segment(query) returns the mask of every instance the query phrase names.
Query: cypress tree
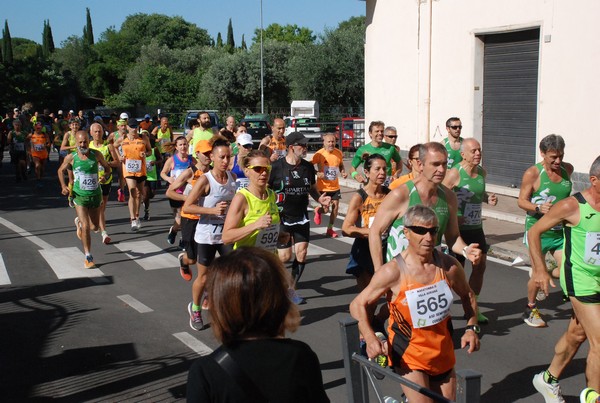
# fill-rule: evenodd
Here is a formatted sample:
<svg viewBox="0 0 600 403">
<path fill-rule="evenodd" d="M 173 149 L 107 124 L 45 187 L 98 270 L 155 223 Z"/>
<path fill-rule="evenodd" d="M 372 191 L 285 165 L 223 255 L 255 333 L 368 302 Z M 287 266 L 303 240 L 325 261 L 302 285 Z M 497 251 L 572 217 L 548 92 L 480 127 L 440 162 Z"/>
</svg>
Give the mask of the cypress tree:
<svg viewBox="0 0 600 403">
<path fill-rule="evenodd" d="M 229 53 L 233 53 L 235 46 L 234 37 L 231 17 L 229 20 L 227 31 L 227 37 L 226 48 Z"/>
<path fill-rule="evenodd" d="M 42 47 L 42 53 L 45 58 L 49 57 L 51 53 L 55 50 L 51 28 L 49 22 L 49 20 L 45 20 L 44 23 Z"/>
<path fill-rule="evenodd" d="M 220 31 L 217 36 L 217 40 L 216 45 L 217 48 L 222 48 L 223 46 L 223 42 L 222 37 Z"/>
<path fill-rule="evenodd" d="M 3 59 L 3 64 L 13 64 L 13 56 L 12 41 L 7 20 L 5 20 L 5 26 L 3 32 L 3 53 L 2 51 Z"/>
<path fill-rule="evenodd" d="M 91 17 L 89 8 L 86 7 L 86 24 L 83 31 L 83 35 L 84 43 L 90 46 L 92 46 L 94 43 L 93 31 Z"/>
<path fill-rule="evenodd" d="M 243 50 L 247 50 L 247 46 L 245 40 L 244 34 L 242 35 L 241 48 Z"/>
</svg>

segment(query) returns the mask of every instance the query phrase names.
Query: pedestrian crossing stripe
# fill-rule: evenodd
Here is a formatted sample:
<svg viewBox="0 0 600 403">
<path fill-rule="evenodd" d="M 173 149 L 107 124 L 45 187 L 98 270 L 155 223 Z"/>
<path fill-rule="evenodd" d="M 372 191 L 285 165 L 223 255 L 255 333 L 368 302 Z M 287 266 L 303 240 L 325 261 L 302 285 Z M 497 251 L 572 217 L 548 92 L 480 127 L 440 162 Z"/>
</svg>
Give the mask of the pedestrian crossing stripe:
<svg viewBox="0 0 600 403">
<path fill-rule="evenodd" d="M 39 252 L 55 273 L 58 279 L 66 279 L 90 277 L 103 277 L 104 273 L 98 269 L 85 269 L 84 266 L 85 255 L 76 247 L 70 247 L 66 248 L 61 248 L 45 249 L 39 250 Z"/>
<path fill-rule="evenodd" d="M 308 247 L 307 256 L 319 256 L 332 255 L 336 255 L 337 253 L 333 251 L 323 248 L 312 243 L 309 243 Z"/>
<path fill-rule="evenodd" d="M 0 253 L 0 285 L 7 285 L 11 284 L 11 282 L 2 256 L 2 253 Z"/>
<path fill-rule="evenodd" d="M 121 242 L 114 244 L 114 246 L 123 252 L 127 256 L 141 266 L 145 270 L 155 270 L 159 269 L 179 267 L 179 262 L 177 258 L 152 243 L 152 242 L 144 240 L 145 241 Z"/>
<path fill-rule="evenodd" d="M 317 235 L 325 235 L 326 233 L 327 228 L 325 227 L 313 227 L 315 228 L 311 228 L 311 232 Z M 339 237 L 334 239 L 338 241 L 351 245 L 354 243 L 355 238 L 339 236 Z"/>
<path fill-rule="evenodd" d="M 179 332 L 172 335 L 178 339 L 188 347 L 198 354 L 202 356 L 208 355 L 212 353 L 214 349 L 212 349 L 205 344 L 200 341 L 187 332 Z"/>
</svg>

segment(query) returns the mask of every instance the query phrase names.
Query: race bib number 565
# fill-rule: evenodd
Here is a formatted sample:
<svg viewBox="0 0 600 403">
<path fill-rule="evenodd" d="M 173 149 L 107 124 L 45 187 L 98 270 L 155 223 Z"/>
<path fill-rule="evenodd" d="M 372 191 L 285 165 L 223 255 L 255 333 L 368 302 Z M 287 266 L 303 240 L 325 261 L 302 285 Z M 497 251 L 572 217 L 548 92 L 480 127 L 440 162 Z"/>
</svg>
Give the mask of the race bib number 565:
<svg viewBox="0 0 600 403">
<path fill-rule="evenodd" d="M 436 283 L 415 289 L 406 291 L 406 298 L 409 308 L 414 328 L 420 328 L 434 325 L 442 321 L 449 315 L 450 309 L 453 299 L 453 295 L 451 290 L 446 281 L 443 280 Z"/>
</svg>

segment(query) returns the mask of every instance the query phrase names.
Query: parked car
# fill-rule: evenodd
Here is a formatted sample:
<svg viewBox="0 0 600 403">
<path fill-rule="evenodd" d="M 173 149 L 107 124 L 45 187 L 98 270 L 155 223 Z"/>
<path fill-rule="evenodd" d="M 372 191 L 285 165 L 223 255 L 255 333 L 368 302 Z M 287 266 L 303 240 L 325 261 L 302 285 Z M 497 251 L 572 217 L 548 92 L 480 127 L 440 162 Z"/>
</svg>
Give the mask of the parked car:
<svg viewBox="0 0 600 403">
<path fill-rule="evenodd" d="M 307 134 L 316 133 L 321 132 L 321 128 L 316 117 L 284 117 L 284 121 L 286 126 L 285 134 L 286 136 L 292 132 L 297 131 L 301 132 L 308 137 Z"/>
<path fill-rule="evenodd" d="M 365 126 L 364 118 L 356 117 L 346 117 L 342 119 L 342 128 L 341 132 L 342 136 L 342 148 L 354 151 L 359 147 L 364 144 L 365 140 L 364 136 L 365 132 Z M 336 130 L 339 136 L 340 131 L 340 127 L 337 125 Z"/>
<path fill-rule="evenodd" d="M 206 112 L 209 114 L 211 121 L 211 125 L 213 129 L 218 131 L 221 128 L 217 110 L 202 110 L 198 109 L 196 110 L 187 110 L 185 119 L 183 125 L 183 134 L 186 135 L 190 129 L 190 121 L 197 120 L 199 112 Z"/>
<path fill-rule="evenodd" d="M 253 142 L 256 146 L 260 143 L 263 138 L 271 134 L 272 130 L 268 120 L 268 115 L 257 114 L 259 115 L 247 115 L 240 121 L 240 125 L 244 125 L 248 133 L 252 136 Z"/>
</svg>

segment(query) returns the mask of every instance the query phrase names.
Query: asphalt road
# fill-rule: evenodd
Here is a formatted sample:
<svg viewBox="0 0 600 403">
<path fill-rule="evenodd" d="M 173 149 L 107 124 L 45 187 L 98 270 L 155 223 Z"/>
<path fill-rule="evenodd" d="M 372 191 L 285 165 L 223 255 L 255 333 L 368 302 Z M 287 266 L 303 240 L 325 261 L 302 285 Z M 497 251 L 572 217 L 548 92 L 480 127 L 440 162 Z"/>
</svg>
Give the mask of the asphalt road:
<svg viewBox="0 0 600 403">
<path fill-rule="evenodd" d="M 45 401 L 51 399 L 64 402 L 97 401 L 174 401 L 184 399 L 187 370 L 198 354 L 206 354 L 218 346 L 210 328 L 197 333 L 189 327 L 187 309 L 191 296 L 191 285 L 179 276 L 176 258 L 179 251 L 165 242 L 171 219 L 168 203 L 162 193 L 151 203 L 151 218 L 138 233 L 130 232 L 126 204 L 116 202 L 115 187 L 107 208 L 108 230 L 115 244 L 102 245 L 99 235 L 93 234 L 92 251 L 99 270 L 84 271 L 82 248 L 74 230 L 74 212 L 60 194 L 55 175 L 57 162 L 51 161 L 41 189 L 35 188 L 33 181 L 16 185 L 6 157 L 0 173 L 0 393 L 3 401 Z M 550 326 L 535 330 L 522 323 L 521 314 L 526 302 L 525 294 L 526 272 L 495 262 L 489 262 L 480 307 L 492 322 L 483 327 L 482 350 L 471 355 L 457 349 L 457 368 L 468 368 L 482 373 L 482 402 L 543 402 L 530 383 L 533 375 L 547 367 L 556 341 L 566 327 L 571 305 L 562 302 L 560 293 L 556 289 L 541 306 Z M 313 240 L 300 292 L 309 302 L 302 306 L 303 325 L 292 337 L 307 342 L 318 354 L 327 393 L 333 402 L 347 402 L 338 320 L 348 316 L 348 305 L 356 292 L 354 280 L 344 272 L 351 240 L 323 238 L 324 226 L 313 228 Z M 561 384 L 567 401 L 575 403 L 584 384 L 586 342 L 564 375 Z M 456 299 L 452 311 L 457 341 L 464 328 L 460 303 Z M 384 388 L 394 395 L 393 386 L 386 384 Z"/>
</svg>

